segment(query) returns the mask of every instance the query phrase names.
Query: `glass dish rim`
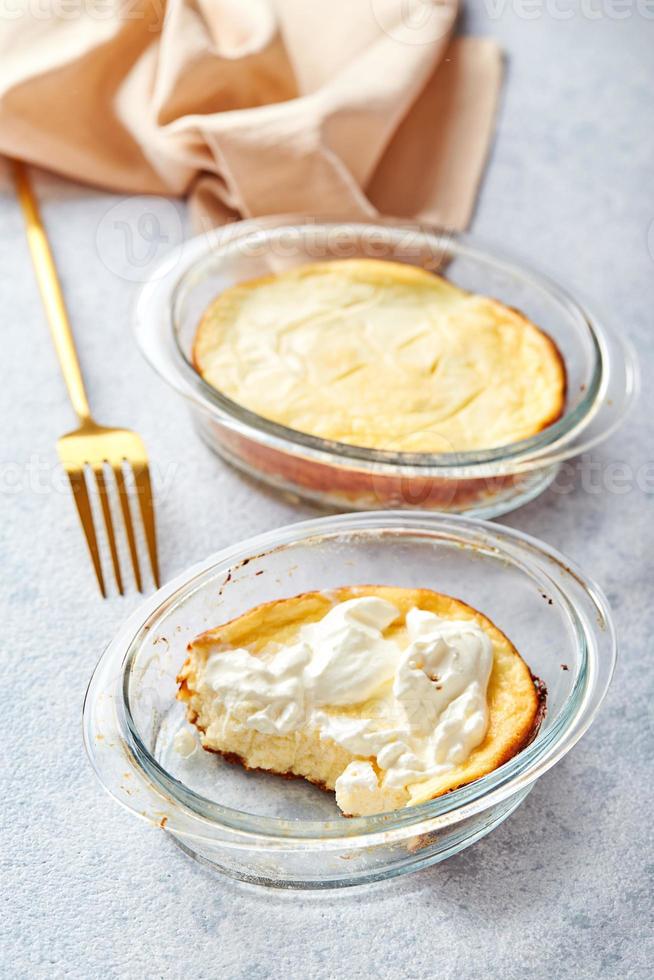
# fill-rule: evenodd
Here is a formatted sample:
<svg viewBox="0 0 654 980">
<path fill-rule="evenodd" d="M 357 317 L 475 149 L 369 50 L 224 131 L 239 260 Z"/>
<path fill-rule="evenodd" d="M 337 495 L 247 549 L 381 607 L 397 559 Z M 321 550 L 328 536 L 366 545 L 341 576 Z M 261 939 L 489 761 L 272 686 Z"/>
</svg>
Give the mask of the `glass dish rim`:
<svg viewBox="0 0 654 980">
<path fill-rule="evenodd" d="M 184 836 L 211 837 L 213 831 L 227 830 L 250 839 L 314 842 L 343 841 L 368 843 L 377 835 L 415 833 L 416 826 L 449 816 L 451 824 L 495 804 L 535 781 L 575 744 L 591 724 L 605 696 L 615 667 L 617 643 L 609 604 L 598 586 L 560 553 L 525 533 L 474 518 L 416 511 L 381 511 L 318 518 L 287 525 L 225 548 L 175 578 L 133 614 L 104 653 L 90 681 L 84 706 L 86 750 L 98 778 L 110 793 L 127 805 L 105 780 L 96 759 L 97 748 L 88 727 L 92 724 L 94 681 L 110 657 L 113 677 L 120 676 L 116 735 L 134 773 L 157 795 L 163 794 L 193 822 L 194 830 Z M 529 575 L 530 566 L 548 579 L 548 587 L 562 601 L 574 630 L 581 659 L 579 674 L 552 727 L 537 735 L 534 741 L 504 765 L 476 781 L 426 803 L 385 814 L 327 821 L 291 821 L 255 815 L 228 807 L 197 794 L 167 772 L 143 744 L 129 711 L 129 677 L 134 658 L 150 629 L 150 621 L 197 589 L 218 566 L 327 534 L 384 531 L 380 524 L 391 526 L 386 530 L 417 532 L 449 528 L 480 531 L 494 541 L 503 541 L 523 552 L 523 568 L 515 559 L 511 562 Z M 611 648 L 608 675 L 599 692 L 591 690 L 588 637 L 566 592 L 535 560 L 529 561 L 531 552 L 554 563 L 585 592 L 606 629 Z M 138 618 L 141 622 L 127 643 L 124 638 Z M 498 551 L 497 545 L 488 545 L 489 553 Z"/>
<path fill-rule="evenodd" d="M 596 413 L 607 385 L 609 357 L 602 327 L 595 316 L 552 278 L 500 249 L 467 232 L 454 232 L 421 223 L 386 217 L 359 219 L 346 219 L 330 216 L 312 219 L 299 215 L 275 215 L 260 219 L 249 219 L 231 224 L 228 241 L 222 246 L 209 245 L 177 278 L 171 293 L 169 316 L 173 353 L 177 367 L 202 404 L 257 438 L 265 437 L 287 452 L 301 450 L 333 463 L 391 468 L 395 471 L 417 470 L 422 473 L 457 474 L 495 465 L 501 467 L 511 462 L 520 463 L 535 457 L 542 464 L 541 456 L 566 445 L 586 428 Z M 232 400 L 208 383 L 197 371 L 182 349 L 176 327 L 177 311 L 181 293 L 200 273 L 218 257 L 250 235 L 264 239 L 277 229 L 296 230 L 340 226 L 370 228 L 384 227 L 399 231 L 413 230 L 428 238 L 454 246 L 460 255 L 488 264 L 541 291 L 560 305 L 584 329 L 593 353 L 592 373 L 583 397 L 577 406 L 531 437 L 499 447 L 479 451 L 444 453 L 416 453 L 381 450 L 351 445 L 301 432 L 265 418 Z"/>
</svg>

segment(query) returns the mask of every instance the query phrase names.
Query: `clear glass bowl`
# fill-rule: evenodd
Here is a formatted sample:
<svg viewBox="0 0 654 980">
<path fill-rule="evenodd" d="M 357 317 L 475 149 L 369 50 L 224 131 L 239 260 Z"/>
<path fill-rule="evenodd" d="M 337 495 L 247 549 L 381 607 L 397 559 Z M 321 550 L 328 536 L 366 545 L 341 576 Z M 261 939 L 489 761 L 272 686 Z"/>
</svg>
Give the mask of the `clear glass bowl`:
<svg viewBox="0 0 654 980">
<path fill-rule="evenodd" d="M 453 235 L 417 225 L 385 220 L 358 222 L 315 220 L 290 216 L 239 222 L 190 240 L 171 253 L 142 288 L 135 307 L 135 333 L 146 358 L 171 386 L 186 398 L 202 439 L 227 461 L 280 489 L 337 509 L 421 508 L 489 517 L 504 513 L 535 497 L 552 481 L 561 462 L 586 450 L 608 436 L 623 419 L 636 393 L 636 366 L 632 350 L 554 282 L 465 235 Z M 561 419 L 532 438 L 499 448 L 475 452 L 430 454 L 381 451 L 345 445 L 292 430 L 243 408 L 205 382 L 191 364 L 191 346 L 202 312 L 219 293 L 235 283 L 313 261 L 338 259 L 356 256 L 391 259 L 445 272 L 451 280 L 465 289 L 493 296 L 521 310 L 553 338 L 565 361 L 568 384 L 566 409 Z"/>
<path fill-rule="evenodd" d="M 255 883 L 287 887 L 326 888 L 381 879 L 436 863 L 472 844 L 504 820 L 525 797 L 536 779 L 556 763 L 586 731 L 604 698 L 615 665 L 615 636 L 607 603 L 598 588 L 552 549 L 521 533 L 473 519 L 418 512 L 394 511 L 323 518 L 285 527 L 230 547 L 178 577 L 143 604 L 105 651 L 91 681 L 84 708 L 85 741 L 92 764 L 104 787 L 130 810 L 165 829 L 190 854 L 229 875 Z M 259 603 L 317 589 L 364 583 L 427 587 L 459 597 L 488 615 L 510 637 L 547 689 L 547 710 L 535 740 L 512 760 L 478 781 L 426 804 L 367 818 L 343 818 L 330 794 L 301 780 L 289 781 L 267 773 L 248 773 L 199 748 L 186 760 L 174 752 L 173 737 L 185 723 L 183 705 L 176 700 L 176 675 L 185 658 L 187 643 L 200 631 L 235 617 Z"/>
</svg>

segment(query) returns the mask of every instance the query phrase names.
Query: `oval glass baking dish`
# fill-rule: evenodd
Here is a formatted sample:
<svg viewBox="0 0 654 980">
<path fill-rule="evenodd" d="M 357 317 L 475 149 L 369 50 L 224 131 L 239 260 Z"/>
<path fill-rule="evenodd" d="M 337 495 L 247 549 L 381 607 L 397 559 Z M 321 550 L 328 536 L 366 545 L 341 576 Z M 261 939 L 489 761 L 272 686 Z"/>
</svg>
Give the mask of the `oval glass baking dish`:
<svg viewBox="0 0 654 980">
<path fill-rule="evenodd" d="M 354 222 L 277 217 L 236 223 L 191 239 L 169 255 L 139 292 L 134 319 L 137 339 L 149 363 L 187 400 L 202 440 L 230 463 L 282 490 L 337 509 L 419 508 L 492 517 L 508 511 L 535 497 L 553 480 L 560 462 L 585 451 L 609 435 L 623 419 L 636 390 L 636 365 L 631 349 L 551 280 L 475 241 L 472 236 L 443 233 L 424 227 L 385 220 Z M 405 262 L 443 273 L 462 288 L 494 297 L 521 311 L 553 338 L 567 367 L 567 400 L 563 417 L 530 439 L 493 449 L 458 453 L 411 453 L 360 448 L 298 432 L 253 413 L 220 393 L 200 376 L 191 363 L 192 343 L 202 314 L 214 297 L 235 283 L 310 262 L 363 256 Z"/>
<path fill-rule="evenodd" d="M 84 738 L 93 767 L 106 789 L 129 809 L 166 830 L 185 851 L 225 873 L 254 883 L 288 887 L 325 888 L 378 880 L 436 863 L 472 844 L 504 820 L 525 797 L 536 779 L 556 763 L 586 731 L 604 698 L 614 667 L 616 648 L 609 607 L 598 588 L 554 550 L 520 533 L 478 520 L 419 512 L 394 511 L 328 517 L 288 526 L 225 549 L 172 581 L 134 613 L 105 651 L 91 681 L 84 706 Z M 233 618 L 260 603 L 316 589 L 363 583 L 427 587 L 459 597 L 487 615 L 508 635 L 547 690 L 546 713 L 534 740 L 509 762 L 475 782 L 428 803 L 372 817 L 343 818 L 331 794 L 302 781 L 243 769 L 199 748 L 186 760 L 174 751 L 174 736 L 186 724 L 183 705 L 176 699 L 176 675 L 186 655 L 186 645 L 198 632 Z"/>
</svg>

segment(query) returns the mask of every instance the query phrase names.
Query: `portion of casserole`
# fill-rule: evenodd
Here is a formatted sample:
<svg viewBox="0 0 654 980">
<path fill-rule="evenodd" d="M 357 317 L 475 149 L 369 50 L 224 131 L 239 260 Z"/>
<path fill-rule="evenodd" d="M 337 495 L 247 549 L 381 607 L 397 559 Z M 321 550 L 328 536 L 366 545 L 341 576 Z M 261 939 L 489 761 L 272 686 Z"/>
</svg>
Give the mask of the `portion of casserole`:
<svg viewBox="0 0 654 980">
<path fill-rule="evenodd" d="M 463 291 L 445 278 L 407 264 L 366 259 L 352 259 L 311 264 L 230 287 L 213 301 L 200 322 L 193 349 L 194 365 L 203 378 L 221 393 L 252 412 L 297 431 L 342 443 L 381 450 L 434 453 L 484 450 L 511 444 L 534 435 L 561 417 L 565 404 L 566 376 L 562 357 L 553 341 L 521 313 L 492 298 Z"/>
<path fill-rule="evenodd" d="M 511 642 L 487 617 L 459 600 L 430 590 L 377 586 L 360 586 L 308 593 L 258 606 L 232 621 L 199 635 L 191 644 L 178 678 L 178 698 L 186 704 L 188 721 L 198 730 L 202 747 L 251 768 L 299 776 L 335 792 L 338 805 L 348 815 L 373 814 L 425 802 L 488 774 L 519 752 L 536 732 L 541 714 L 541 694 L 529 670 Z"/>
</svg>

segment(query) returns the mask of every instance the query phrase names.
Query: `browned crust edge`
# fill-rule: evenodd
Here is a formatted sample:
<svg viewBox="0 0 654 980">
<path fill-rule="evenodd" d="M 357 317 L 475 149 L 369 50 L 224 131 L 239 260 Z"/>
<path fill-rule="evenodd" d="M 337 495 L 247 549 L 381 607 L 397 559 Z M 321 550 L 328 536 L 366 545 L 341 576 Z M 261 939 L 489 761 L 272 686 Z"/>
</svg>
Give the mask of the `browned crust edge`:
<svg viewBox="0 0 654 980">
<path fill-rule="evenodd" d="M 558 363 L 561 375 L 562 382 L 560 403 L 558 411 L 553 411 L 549 417 L 532 433 L 532 437 L 555 423 L 563 416 L 566 404 L 569 387 L 567 368 L 562 353 L 553 338 L 542 328 L 531 320 L 518 308 L 506 304 L 494 297 L 494 301 L 506 307 L 523 320 L 539 333 L 547 343 L 554 358 Z"/>
</svg>

